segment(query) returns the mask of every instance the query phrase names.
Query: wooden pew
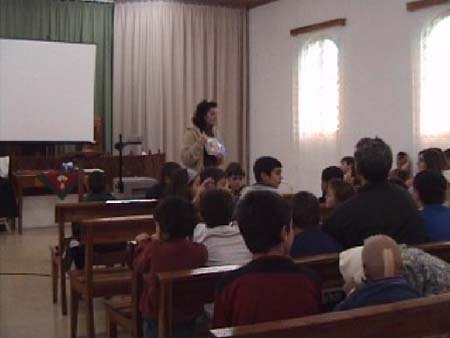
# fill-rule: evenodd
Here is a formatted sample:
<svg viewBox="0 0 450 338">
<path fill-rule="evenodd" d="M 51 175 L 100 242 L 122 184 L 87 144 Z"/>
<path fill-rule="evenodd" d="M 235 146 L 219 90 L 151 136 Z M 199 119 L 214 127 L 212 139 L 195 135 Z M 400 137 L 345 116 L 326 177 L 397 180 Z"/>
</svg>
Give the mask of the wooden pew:
<svg viewBox="0 0 450 338">
<path fill-rule="evenodd" d="M 58 251 L 56 252 L 54 248 L 51 248 L 52 266 L 52 273 L 53 297 L 54 303 L 56 303 L 57 288 L 56 290 L 58 276 L 53 273 L 59 270 L 60 280 L 61 307 L 63 315 L 67 315 L 67 302 L 65 272 L 64 266 L 61 259 L 65 249 L 65 223 L 80 222 L 84 220 L 108 217 L 119 217 L 137 215 L 152 215 L 156 206 L 157 200 L 119 200 L 121 201 L 98 202 L 62 203 L 57 204 L 55 208 L 55 220 L 58 225 Z"/>
<path fill-rule="evenodd" d="M 158 304 L 162 305 L 158 308 L 159 338 L 163 338 L 170 337 L 170 331 L 172 321 L 173 299 L 177 297 L 179 287 L 185 290 L 187 283 L 192 291 L 189 294 L 190 297 L 196 297 L 206 304 L 214 301 L 214 292 L 217 281 L 221 279 L 226 272 L 236 269 L 239 266 L 223 266 L 217 267 L 200 268 L 193 270 L 180 271 L 163 273 L 158 274 L 159 283 L 158 298 Z M 324 254 L 296 259 L 295 262 L 314 270 L 320 277 L 323 282 L 323 288 L 327 290 L 331 290 L 342 286 L 343 282 L 339 269 L 339 254 L 336 253 L 332 254 Z M 417 247 L 450 263 L 450 242 L 438 242 L 419 245 Z M 121 310 L 131 308 L 132 298 L 128 297 L 124 302 L 116 304 L 117 307 L 122 306 Z M 127 316 L 129 321 L 133 320 L 131 316 Z M 134 324 L 129 323 L 125 326 L 129 327 Z"/>
<path fill-rule="evenodd" d="M 450 293 L 394 303 L 367 307 L 339 312 L 332 312 L 324 314 L 280 321 L 276 321 L 244 326 L 211 330 L 211 337 L 220 338 L 300 338 L 333 338 L 337 337 L 354 338 L 378 338 L 382 337 L 397 338 L 420 338 L 450 333 L 450 322 L 448 318 L 450 313 Z"/>
<path fill-rule="evenodd" d="M 73 270 L 69 272 L 70 280 L 71 310 L 70 314 L 71 322 L 71 337 L 75 338 L 77 334 L 78 306 L 79 299 L 83 299 L 86 304 L 86 313 L 88 337 L 95 338 L 93 307 L 93 299 L 97 297 L 108 297 L 119 294 L 127 294 L 131 292 L 131 285 L 132 279 L 131 271 L 128 266 L 124 266 L 126 259 L 126 250 L 116 253 L 101 254 L 94 252 L 94 245 L 108 243 L 121 242 L 134 239 L 139 234 L 145 232 L 151 234 L 155 232 L 155 224 L 152 216 L 147 215 L 145 216 L 134 216 L 86 220 L 81 222 L 81 240 L 85 245 L 85 263 L 84 274 Z M 122 264 L 119 267 L 101 268 L 94 269 L 94 265 L 105 264 L 106 261 L 109 267 L 115 264 Z M 96 261 L 97 255 L 100 259 L 105 255 L 107 260 Z"/>
<path fill-rule="evenodd" d="M 106 315 L 107 337 L 113 338 L 117 338 L 118 326 L 121 326 L 125 331 L 130 333 L 133 338 L 142 338 L 143 334 L 142 317 L 139 308 L 139 302 L 143 287 L 143 276 L 132 269 L 132 288 L 131 295 L 117 296 L 104 301 Z M 127 247 L 128 253 L 128 265 L 131 270 L 134 259 L 134 254 L 137 243 L 133 242 L 129 242 Z"/>
</svg>

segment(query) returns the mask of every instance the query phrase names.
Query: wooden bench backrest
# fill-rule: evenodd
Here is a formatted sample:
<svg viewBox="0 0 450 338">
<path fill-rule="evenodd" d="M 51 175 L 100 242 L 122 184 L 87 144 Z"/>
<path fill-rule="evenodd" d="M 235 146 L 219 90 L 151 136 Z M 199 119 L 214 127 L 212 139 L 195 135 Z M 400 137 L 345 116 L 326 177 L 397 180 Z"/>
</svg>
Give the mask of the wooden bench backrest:
<svg viewBox="0 0 450 338">
<path fill-rule="evenodd" d="M 390 338 L 420 338 L 435 335 L 444 334 L 450 332 L 450 320 L 448 319 L 450 311 L 450 294 L 433 296 L 383 305 L 374 306 L 339 312 L 334 312 L 318 315 L 280 321 L 269 322 L 245 326 L 212 330 L 210 336 L 220 338 L 300 338 L 333 338 L 337 337 L 354 338 L 379 338 L 383 337 Z"/>
<path fill-rule="evenodd" d="M 94 245 L 98 244 L 124 242 L 134 239 L 138 234 L 144 233 L 153 234 L 156 228 L 153 216 L 131 216 L 127 217 L 121 217 L 87 220 L 81 221 L 81 242 L 85 244 L 85 270 L 86 286 L 88 290 L 92 290 L 93 276 L 93 269 L 95 264 L 98 264 L 95 259 Z M 126 264 L 125 250 L 118 255 L 106 254 L 107 258 L 118 257 L 114 260 L 107 263 L 111 264 Z"/>
<path fill-rule="evenodd" d="M 203 268 L 191 270 L 162 273 L 158 274 L 159 283 L 158 298 L 158 302 L 161 306 L 158 307 L 159 334 L 159 338 L 164 338 L 169 337 L 169 331 L 171 326 L 173 313 L 173 299 L 177 297 L 177 293 L 186 291 L 186 284 L 189 285 L 190 294 L 205 303 L 214 302 L 214 297 L 215 285 L 223 276 L 227 272 L 236 269 L 238 266 L 224 266 L 220 267 Z M 295 262 L 313 270 L 319 275 L 323 283 L 323 288 L 328 289 L 342 286 L 343 281 L 339 268 L 339 254 L 335 253 L 333 254 L 324 254 L 296 259 Z M 450 242 L 437 242 L 418 245 L 417 247 L 450 263 Z"/>
<path fill-rule="evenodd" d="M 156 207 L 157 201 L 155 200 L 121 200 L 119 201 L 97 202 L 62 203 L 58 203 L 55 208 L 55 220 L 57 223 L 72 222 L 79 222 L 83 220 L 110 217 L 117 217 L 133 215 L 151 215 Z"/>
</svg>

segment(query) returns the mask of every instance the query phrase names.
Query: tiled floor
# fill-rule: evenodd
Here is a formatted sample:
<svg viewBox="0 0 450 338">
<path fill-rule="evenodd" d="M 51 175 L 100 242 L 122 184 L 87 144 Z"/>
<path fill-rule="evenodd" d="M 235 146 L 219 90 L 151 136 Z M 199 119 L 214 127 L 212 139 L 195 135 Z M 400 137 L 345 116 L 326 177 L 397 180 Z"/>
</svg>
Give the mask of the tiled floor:
<svg viewBox="0 0 450 338">
<path fill-rule="evenodd" d="M 57 229 L 54 227 L 39 229 L 25 229 L 23 235 L 0 232 L 0 338 L 64 338 L 69 337 L 69 316 L 65 317 L 61 315 L 60 304 L 55 305 L 52 303 L 49 246 L 57 242 Z M 102 300 L 95 302 L 95 318 L 97 337 L 104 336 L 105 329 L 104 314 Z M 85 335 L 83 303 L 81 303 L 78 330 L 80 338 Z M 36 276 L 6 275 L 10 273 L 31 273 L 42 274 L 45 276 Z"/>
</svg>

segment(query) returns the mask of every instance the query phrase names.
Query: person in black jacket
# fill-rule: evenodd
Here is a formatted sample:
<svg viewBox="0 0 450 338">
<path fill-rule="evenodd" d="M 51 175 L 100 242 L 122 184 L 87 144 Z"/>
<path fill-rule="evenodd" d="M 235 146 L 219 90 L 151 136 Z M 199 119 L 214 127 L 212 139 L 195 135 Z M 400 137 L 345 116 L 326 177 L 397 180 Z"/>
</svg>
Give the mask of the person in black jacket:
<svg viewBox="0 0 450 338">
<path fill-rule="evenodd" d="M 417 244 L 425 241 L 425 231 L 423 221 L 413 199 L 407 191 L 391 183 L 387 180 L 393 161 L 392 149 L 380 138 L 363 138 L 357 144 L 355 154 L 356 168 L 363 181 L 363 185 L 355 196 L 342 204 L 335 211 L 324 223 L 323 229 L 336 239 L 345 249 L 364 244 L 364 240 L 370 236 L 378 234 L 386 234 L 402 244 Z"/>
</svg>

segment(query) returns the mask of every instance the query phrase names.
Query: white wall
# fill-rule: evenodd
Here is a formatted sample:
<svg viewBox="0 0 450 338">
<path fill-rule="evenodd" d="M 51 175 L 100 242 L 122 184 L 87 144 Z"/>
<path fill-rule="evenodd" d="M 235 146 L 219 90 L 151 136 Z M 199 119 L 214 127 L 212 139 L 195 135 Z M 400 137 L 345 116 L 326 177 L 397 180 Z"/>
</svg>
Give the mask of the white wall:
<svg viewBox="0 0 450 338">
<path fill-rule="evenodd" d="M 250 43 L 250 158 L 252 163 L 260 155 L 274 155 L 284 163 L 284 178 L 297 189 L 306 189 L 319 193 L 320 171 L 326 166 L 334 164 L 344 155 L 351 155 L 355 144 L 361 137 L 378 135 L 391 145 L 394 152 L 401 150 L 412 152 L 416 150 L 414 146 L 413 117 L 415 91 L 413 87 L 414 72 L 418 64 L 417 54 L 422 28 L 438 17 L 450 11 L 450 5 L 437 6 L 416 12 L 408 12 L 405 5 L 408 0 L 280 0 L 250 11 L 249 25 Z M 295 63 L 300 49 L 305 40 L 319 37 L 332 37 L 340 48 L 342 80 L 341 125 L 339 133 L 338 152 L 335 158 L 314 169 L 316 177 L 307 177 L 299 171 L 299 162 L 305 163 L 308 158 L 298 158 L 293 147 L 292 130 L 293 80 Z M 295 37 L 290 36 L 290 29 L 340 17 L 347 17 L 347 26 L 329 29 L 316 33 Z"/>
</svg>

